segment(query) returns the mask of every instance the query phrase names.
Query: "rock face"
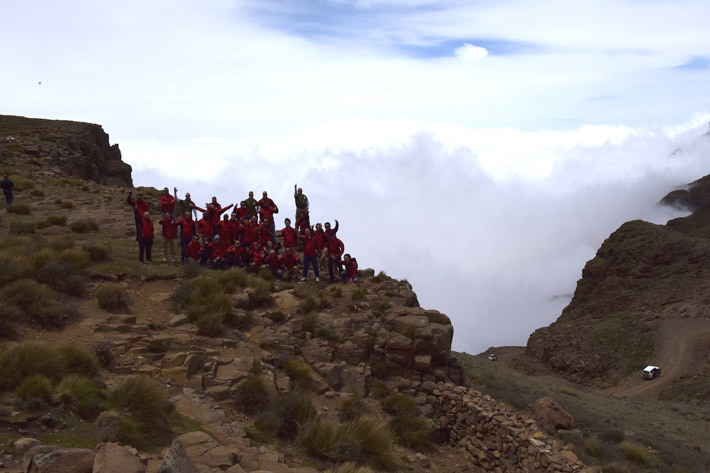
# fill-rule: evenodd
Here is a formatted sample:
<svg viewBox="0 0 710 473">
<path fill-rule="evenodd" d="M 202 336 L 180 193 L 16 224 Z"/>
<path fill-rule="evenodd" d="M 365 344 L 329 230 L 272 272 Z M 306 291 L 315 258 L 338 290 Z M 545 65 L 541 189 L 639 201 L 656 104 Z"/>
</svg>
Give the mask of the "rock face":
<svg viewBox="0 0 710 473">
<path fill-rule="evenodd" d="M 548 425 L 556 429 L 570 429 L 574 422 L 573 416 L 563 408 L 553 399 L 549 397 L 544 397 L 535 401 L 529 408 L 529 416 L 537 420 L 542 425 Z"/>
<path fill-rule="evenodd" d="M 87 449 L 69 448 L 61 448 L 54 446 L 49 446 L 41 445 L 32 448 L 26 453 L 23 462 L 23 471 L 26 473 L 91 473 L 93 468 L 94 459 L 95 455 L 93 451 Z"/>
<path fill-rule="evenodd" d="M 645 366 L 659 345 L 659 326 L 665 318 L 706 318 L 707 294 L 710 287 L 710 175 L 689 186 L 687 198 L 697 210 L 690 216 L 671 220 L 664 226 L 638 221 L 626 222 L 604 242 L 593 259 L 586 264 L 572 300 L 553 324 L 535 331 L 528 340 L 527 352 L 547 364 L 566 378 L 582 384 L 602 386 L 610 385 L 627 374 Z M 678 202 L 677 191 L 664 198 L 664 202 Z"/>
<path fill-rule="evenodd" d="M 0 162 L 12 159 L 26 163 L 31 172 L 46 172 L 49 167 L 59 168 L 63 173 L 77 178 L 94 181 L 98 183 L 125 186 L 132 186 L 131 166 L 123 162 L 118 145 L 110 145 L 109 138 L 100 125 L 78 122 L 36 119 L 14 116 L 0 115 Z"/>
</svg>

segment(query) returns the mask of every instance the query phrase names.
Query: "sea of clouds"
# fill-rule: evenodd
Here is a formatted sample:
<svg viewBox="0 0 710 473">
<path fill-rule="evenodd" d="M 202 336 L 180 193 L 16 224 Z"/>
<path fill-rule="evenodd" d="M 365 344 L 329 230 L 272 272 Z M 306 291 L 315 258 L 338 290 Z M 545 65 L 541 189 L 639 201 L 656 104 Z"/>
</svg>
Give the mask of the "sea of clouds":
<svg viewBox="0 0 710 473">
<path fill-rule="evenodd" d="M 531 332 L 554 321 L 571 298 L 582 269 L 608 235 L 626 220 L 641 219 L 661 224 L 686 212 L 655 205 L 666 193 L 706 175 L 710 166 L 710 141 L 706 116 L 699 116 L 675 128 L 637 129 L 592 126 L 565 132 L 523 132 L 516 130 L 471 130 L 344 123 L 236 151 L 225 152 L 207 171 L 191 158 L 190 143 L 161 152 L 174 155 L 174 169 L 152 169 L 140 155 L 158 151 L 145 142 L 122 143 L 123 154 L 131 157 L 136 185 L 177 186 L 181 194 L 189 190 L 200 204 L 214 195 L 224 204 L 240 202 L 251 189 L 258 195 L 266 189 L 279 206 L 279 229 L 284 217 L 293 217 L 293 186 L 296 182 L 310 198 L 312 223 L 340 220 L 340 237 L 362 268 L 368 267 L 411 282 L 422 306 L 449 314 L 455 327 L 454 350 L 477 353 L 491 346 L 524 345 Z M 193 145 L 214 154 L 227 145 L 219 140 L 204 140 Z"/>
</svg>

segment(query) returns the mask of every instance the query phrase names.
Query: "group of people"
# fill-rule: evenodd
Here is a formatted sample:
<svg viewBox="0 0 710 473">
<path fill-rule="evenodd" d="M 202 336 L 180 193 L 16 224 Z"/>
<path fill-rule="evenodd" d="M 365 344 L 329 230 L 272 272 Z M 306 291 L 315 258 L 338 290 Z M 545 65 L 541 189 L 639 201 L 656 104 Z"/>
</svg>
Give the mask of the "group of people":
<svg viewBox="0 0 710 473">
<path fill-rule="evenodd" d="M 222 207 L 215 196 L 202 208 L 197 206 L 191 199 L 190 193 L 186 193 L 184 200 L 178 197 L 176 187 L 171 195 L 168 188 L 164 188 L 159 200 L 162 218 L 157 222 L 162 226 L 163 246 L 163 261 L 176 261 L 176 244 L 180 243 L 180 261 L 185 262 L 194 262 L 214 268 L 241 267 L 256 271 L 266 267 L 278 278 L 296 278 L 299 263 L 303 263 L 301 282 L 308 278 L 309 268 L 313 268 L 316 281 L 320 281 L 320 264 L 327 263 L 330 284 L 335 282 L 335 274 L 339 274 L 344 283 L 357 282 L 357 261 L 348 254 L 344 254 L 344 244 L 337 236 L 339 222 L 335 219 L 335 228 L 328 222 L 311 226 L 308 197 L 294 184 L 295 216 L 295 227 L 290 218 L 285 218 L 283 228 L 277 233 L 275 225 L 275 216 L 279 211 L 278 207 L 265 190 L 261 199 L 255 200 L 253 191 L 237 206 L 232 204 Z M 133 207 L 136 227 L 136 239 L 139 245 L 139 262 L 152 264 L 152 248 L 155 237 L 155 229 L 148 204 L 139 193 L 134 199 L 130 191 L 126 202 Z M 299 261 L 298 250 L 303 252 L 303 260 Z"/>
</svg>

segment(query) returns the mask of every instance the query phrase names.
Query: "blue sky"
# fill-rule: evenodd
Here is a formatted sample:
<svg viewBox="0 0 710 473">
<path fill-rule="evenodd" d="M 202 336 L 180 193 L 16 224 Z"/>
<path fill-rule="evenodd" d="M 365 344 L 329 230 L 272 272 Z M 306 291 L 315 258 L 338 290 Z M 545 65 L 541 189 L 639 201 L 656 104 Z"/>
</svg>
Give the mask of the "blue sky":
<svg viewBox="0 0 710 473">
<path fill-rule="evenodd" d="M 463 1 L 389 0 L 279 1 L 271 0 L 128 0 L 121 2 L 102 0 L 4 2 L 0 8 L 0 44 L 6 45 L 0 65 L 0 113 L 101 123 L 133 168 L 137 185 L 178 186 L 203 201 L 216 194 L 224 203 L 242 200 L 249 190 L 267 190 L 280 206 L 289 207 L 293 183 L 301 183 L 313 202 L 315 219 L 341 220 L 343 241 L 360 263 L 411 281 L 423 305 L 449 313 L 457 327 L 454 348 L 475 352 L 497 344 L 523 344 L 533 330 L 554 320 L 563 306 L 555 295 L 572 293 L 582 268 L 608 234 L 624 221 L 642 217 L 660 223 L 677 214 L 654 206 L 667 190 L 707 174 L 710 161 L 706 134 L 710 115 L 710 43 L 707 32 L 710 2 L 697 0 Z"/>
</svg>

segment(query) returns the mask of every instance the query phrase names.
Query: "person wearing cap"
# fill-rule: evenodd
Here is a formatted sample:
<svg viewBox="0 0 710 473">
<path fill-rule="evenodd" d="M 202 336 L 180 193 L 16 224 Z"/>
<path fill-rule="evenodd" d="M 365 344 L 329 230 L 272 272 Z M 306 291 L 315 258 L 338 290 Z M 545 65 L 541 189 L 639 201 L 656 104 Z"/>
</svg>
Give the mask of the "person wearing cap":
<svg viewBox="0 0 710 473">
<path fill-rule="evenodd" d="M 216 269 L 221 268 L 227 266 L 227 260 L 226 256 L 228 247 L 221 239 L 220 235 L 215 235 L 212 242 L 207 245 L 210 253 L 211 263 L 212 268 Z"/>
</svg>

